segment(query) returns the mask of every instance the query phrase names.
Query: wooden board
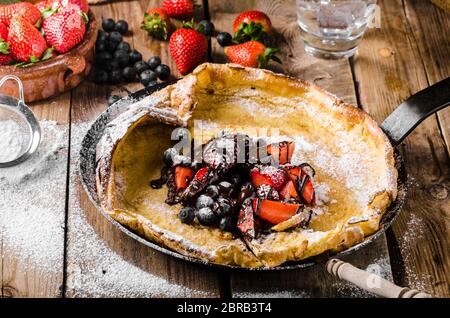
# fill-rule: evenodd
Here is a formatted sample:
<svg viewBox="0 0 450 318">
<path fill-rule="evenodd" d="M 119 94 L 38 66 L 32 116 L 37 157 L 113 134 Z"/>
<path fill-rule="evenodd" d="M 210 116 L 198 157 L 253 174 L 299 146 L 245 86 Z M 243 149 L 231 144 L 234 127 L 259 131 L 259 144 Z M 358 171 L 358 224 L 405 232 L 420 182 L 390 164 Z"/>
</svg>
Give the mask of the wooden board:
<svg viewBox="0 0 450 318">
<path fill-rule="evenodd" d="M 17 251 L 3 239 L 1 252 L 2 264 L 0 270 L 2 297 L 62 297 L 62 292 L 64 265 L 63 261 L 64 249 L 64 235 L 63 233 L 58 237 L 54 237 L 54 241 L 48 243 L 58 247 L 60 255 L 56 258 L 62 261 L 51 271 L 47 271 L 37 264 L 31 259 L 17 256 Z M 43 101 L 30 105 L 39 120 L 50 120 L 55 121 L 67 129 L 69 124 L 70 100 L 71 92 Z M 61 210 L 58 214 L 58 219 L 52 220 L 58 225 L 65 217 L 66 179 L 66 171 L 62 171 L 60 175 L 54 175 L 59 185 L 55 191 L 54 196 L 59 202 L 57 208 Z M 68 138 L 64 147 L 62 160 L 67 160 L 67 154 L 69 146 Z M 53 225 L 48 224 L 49 228 Z"/>
<path fill-rule="evenodd" d="M 220 275 L 215 271 L 186 263 L 153 250 L 135 241 L 124 234 L 110 223 L 93 207 L 81 186 L 78 177 L 70 189 L 75 197 L 75 201 L 69 201 L 69 220 L 75 212 L 77 201 L 85 212 L 87 222 L 95 231 L 99 239 L 105 242 L 112 253 L 119 255 L 124 261 L 135 266 L 140 270 L 167 281 L 188 288 L 191 296 L 202 297 L 216 297 L 220 295 Z M 125 38 L 148 59 L 153 55 L 161 56 L 163 63 L 167 63 L 178 77 L 176 69 L 169 58 L 167 43 L 149 39 L 146 34 L 139 29 L 140 21 L 133 18 L 143 16 L 144 10 L 151 5 L 156 5 L 156 1 L 130 1 L 93 7 L 97 17 L 111 17 L 115 19 L 122 18 L 129 21 L 132 32 Z M 93 121 L 107 106 L 106 97 L 114 87 L 98 86 L 92 83 L 85 83 L 73 91 L 72 106 L 72 131 L 82 122 Z M 67 284 L 66 288 L 68 297 L 79 296 L 119 296 L 128 292 L 124 283 L 123 290 L 116 286 L 112 287 L 113 291 L 102 291 L 90 294 L 85 292 L 79 281 L 80 269 L 91 267 L 78 257 L 70 252 L 76 242 L 76 229 L 70 227 L 73 223 L 69 222 L 68 235 Z M 143 87 L 136 82 L 123 88 L 116 88 L 113 92 L 123 94 L 127 91 L 134 91 Z M 152 296 L 165 297 L 172 295 L 161 292 L 160 286 L 155 286 L 155 292 Z M 149 291 L 142 290 L 137 296 L 147 295 Z M 72 141 L 80 137 L 72 135 Z M 99 262 L 98 266 L 103 265 Z"/>
<path fill-rule="evenodd" d="M 406 163 L 411 182 L 407 205 L 393 226 L 393 232 L 389 235 L 392 258 L 397 261 L 393 264 L 396 282 L 401 285 L 416 287 L 437 296 L 448 297 L 450 272 L 448 218 L 450 214 L 450 207 L 448 196 L 450 169 L 449 157 L 440 129 L 445 119 L 440 124 L 435 115 L 426 120 L 409 136 L 401 147 Z M 450 53 L 449 47 L 442 48 L 436 39 L 446 23 L 438 22 L 441 27 L 432 30 L 427 26 L 427 31 L 419 30 L 418 17 L 427 17 L 427 22 L 419 25 L 434 24 L 438 9 L 427 5 L 427 11 L 421 11 L 425 7 L 418 5 L 408 5 L 405 13 L 405 5 L 400 1 L 382 1 L 380 5 L 382 14 L 381 29 L 369 30 L 360 46 L 360 54 L 352 60 L 355 67 L 355 76 L 359 88 L 361 104 L 379 123 L 401 102 L 412 94 L 428 86 L 427 73 L 434 82 L 448 75 L 448 66 L 437 67 L 435 63 L 445 63 Z M 416 29 L 417 35 L 426 32 L 426 37 L 419 40 L 410 29 Z M 442 117 L 447 117 L 447 109 Z"/>
<path fill-rule="evenodd" d="M 348 60 L 328 61 L 317 59 L 308 55 L 304 52 L 296 17 L 295 2 L 279 1 L 233 1 L 209 0 L 210 16 L 218 31 L 232 32 L 232 23 L 237 14 L 245 10 L 256 9 L 263 11 L 270 16 L 275 30 L 276 45 L 280 48 L 280 57 L 283 62 L 282 66 L 273 64 L 271 68 L 314 83 L 328 90 L 347 102 L 357 105 L 357 102 L 351 70 Z M 344 288 L 320 266 L 303 270 L 279 272 L 267 274 L 231 274 L 231 295 L 236 296 L 252 296 L 259 297 L 264 291 L 270 294 L 278 292 L 288 291 L 294 296 L 320 297 L 355 296 L 357 289 L 351 288 Z M 383 235 L 374 245 L 352 255 L 351 262 L 358 267 L 365 268 L 370 264 L 382 259 L 389 264 L 389 257 L 385 237 Z M 221 48 L 213 38 L 212 43 L 214 61 L 224 62 L 223 48 Z M 386 275 L 390 277 L 390 269 Z"/>
</svg>

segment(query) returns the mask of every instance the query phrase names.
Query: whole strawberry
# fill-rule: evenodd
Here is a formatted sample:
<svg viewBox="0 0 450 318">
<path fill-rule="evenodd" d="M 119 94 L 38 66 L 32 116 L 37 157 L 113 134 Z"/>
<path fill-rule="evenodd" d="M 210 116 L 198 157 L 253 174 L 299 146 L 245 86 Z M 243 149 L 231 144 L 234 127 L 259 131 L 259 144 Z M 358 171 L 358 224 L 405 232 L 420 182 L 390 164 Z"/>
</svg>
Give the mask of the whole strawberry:
<svg viewBox="0 0 450 318">
<path fill-rule="evenodd" d="M 43 21 L 42 28 L 44 31 L 45 37 L 49 45 L 54 47 L 59 53 L 65 53 L 78 44 L 83 38 L 86 31 L 85 20 L 83 17 L 84 13 L 76 10 L 64 10 L 52 15 Z"/>
<path fill-rule="evenodd" d="M 10 22 L 8 36 L 10 51 L 15 60 L 22 62 L 27 62 L 29 61 L 34 62 L 41 58 L 41 57 L 47 48 L 47 44 L 44 38 L 37 28 L 24 16 L 20 15 L 15 15 Z"/>
<path fill-rule="evenodd" d="M 245 43 L 229 46 L 225 48 L 225 53 L 228 59 L 233 63 L 239 64 L 243 66 L 252 67 L 265 67 L 269 59 L 272 59 L 280 63 L 282 62 L 274 55 L 279 50 L 275 48 L 269 48 L 260 42 L 256 41 L 250 41 Z"/>
<path fill-rule="evenodd" d="M 9 51 L 9 43 L 7 42 L 8 32 L 7 26 L 0 22 L 0 65 L 4 65 L 8 64 L 13 60 L 12 56 Z"/>
<path fill-rule="evenodd" d="M 59 7 L 60 8 L 66 8 L 71 6 L 72 5 L 76 5 L 80 8 L 82 12 L 87 13 L 89 9 L 88 3 L 87 0 L 48 0 L 47 2 L 49 7 L 55 8 Z"/>
<path fill-rule="evenodd" d="M 36 8 L 42 13 L 43 12 L 49 8 L 50 6 L 49 2 L 46 0 L 45 0 L 35 3 Z"/>
<path fill-rule="evenodd" d="M 0 7 L 0 21 L 7 26 L 9 26 L 13 16 L 19 14 L 33 25 L 37 23 L 41 19 L 41 14 L 38 8 L 32 4 L 27 2 L 20 2 L 14 4 L 4 5 Z"/>
<path fill-rule="evenodd" d="M 268 16 L 264 13 L 260 11 L 254 10 L 250 10 L 252 11 L 247 11 L 243 12 L 236 17 L 233 23 L 233 32 L 237 32 L 242 27 L 242 23 L 249 24 L 253 21 L 255 24 L 259 24 L 258 23 L 262 25 L 262 30 L 265 32 L 270 33 L 272 29 L 271 21 L 270 20 Z"/>
<path fill-rule="evenodd" d="M 169 18 L 165 12 L 160 8 L 151 8 L 144 14 L 144 18 L 141 25 L 141 29 L 146 31 L 149 35 L 157 38 L 161 38 L 165 40 L 167 39 L 170 28 L 170 22 Z"/>
<path fill-rule="evenodd" d="M 186 19 L 192 17 L 194 9 L 194 5 L 192 0 L 164 0 L 162 3 L 162 8 L 163 10 L 168 16 L 173 17 L 179 19 Z"/>
<path fill-rule="evenodd" d="M 183 75 L 188 73 L 203 61 L 208 50 L 208 42 L 206 37 L 201 33 L 191 28 L 191 24 L 185 24 L 184 27 L 177 30 L 170 36 L 169 47 L 171 55 L 174 60 L 178 70 Z"/>
<path fill-rule="evenodd" d="M 7 42 L 8 30 L 7 26 L 4 23 L 0 22 L 0 40 L 4 41 L 2 42 Z"/>
<path fill-rule="evenodd" d="M 271 22 L 268 16 L 264 13 L 256 10 L 248 11 L 242 13 L 237 16 L 233 23 L 233 28 L 234 34 L 233 39 L 235 43 L 243 43 L 251 40 L 255 40 L 267 44 L 268 40 L 268 36 L 272 31 L 272 27 Z"/>
</svg>

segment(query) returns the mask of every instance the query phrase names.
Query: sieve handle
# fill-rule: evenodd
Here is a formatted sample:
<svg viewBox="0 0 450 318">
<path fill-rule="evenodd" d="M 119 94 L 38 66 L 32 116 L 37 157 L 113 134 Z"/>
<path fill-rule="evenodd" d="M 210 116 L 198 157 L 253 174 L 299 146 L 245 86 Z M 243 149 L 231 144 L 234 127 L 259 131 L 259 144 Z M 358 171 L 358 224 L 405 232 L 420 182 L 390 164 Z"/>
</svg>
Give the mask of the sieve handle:
<svg viewBox="0 0 450 318">
<path fill-rule="evenodd" d="M 14 75 L 6 75 L 0 79 L 0 87 L 8 80 L 13 80 L 17 82 L 19 90 L 19 103 L 25 104 L 24 97 L 24 92 L 22 83 L 19 77 L 18 77 Z"/>
</svg>

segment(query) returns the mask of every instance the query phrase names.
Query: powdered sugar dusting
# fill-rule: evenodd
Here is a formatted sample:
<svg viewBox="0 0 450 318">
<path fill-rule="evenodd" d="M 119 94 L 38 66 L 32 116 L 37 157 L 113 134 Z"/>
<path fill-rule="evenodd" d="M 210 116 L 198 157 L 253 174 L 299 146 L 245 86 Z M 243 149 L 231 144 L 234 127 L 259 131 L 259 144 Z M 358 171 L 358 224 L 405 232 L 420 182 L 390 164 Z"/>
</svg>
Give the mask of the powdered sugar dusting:
<svg viewBox="0 0 450 318">
<path fill-rule="evenodd" d="M 23 130 L 17 122 L 11 119 L 7 119 L 9 120 L 0 121 L 0 150 L 1 148 L 0 157 L 0 162 L 8 162 L 13 160 L 17 158 L 21 154 L 23 147 L 23 140 L 26 139 L 23 135 Z"/>
</svg>

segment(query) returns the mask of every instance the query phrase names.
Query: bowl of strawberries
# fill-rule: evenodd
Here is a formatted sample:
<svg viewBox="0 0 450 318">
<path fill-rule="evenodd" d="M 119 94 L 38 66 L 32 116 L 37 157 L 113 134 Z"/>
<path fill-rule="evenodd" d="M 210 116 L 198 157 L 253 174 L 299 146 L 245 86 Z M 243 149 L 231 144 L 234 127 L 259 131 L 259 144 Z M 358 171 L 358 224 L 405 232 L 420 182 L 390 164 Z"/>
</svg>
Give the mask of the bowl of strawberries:
<svg viewBox="0 0 450 318">
<path fill-rule="evenodd" d="M 44 0 L 34 4 L 27 2 L 19 2 L 0 6 L 0 76 L 13 74 L 19 77 L 23 84 L 25 101 L 30 102 L 45 99 L 76 87 L 89 72 L 94 60 L 94 51 L 97 29 L 95 17 L 88 7 L 87 0 Z M 17 88 L 12 84 L 5 83 L 0 89 L 0 93 L 12 96 L 17 96 Z"/>
</svg>

